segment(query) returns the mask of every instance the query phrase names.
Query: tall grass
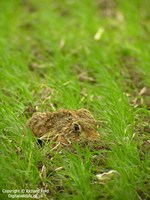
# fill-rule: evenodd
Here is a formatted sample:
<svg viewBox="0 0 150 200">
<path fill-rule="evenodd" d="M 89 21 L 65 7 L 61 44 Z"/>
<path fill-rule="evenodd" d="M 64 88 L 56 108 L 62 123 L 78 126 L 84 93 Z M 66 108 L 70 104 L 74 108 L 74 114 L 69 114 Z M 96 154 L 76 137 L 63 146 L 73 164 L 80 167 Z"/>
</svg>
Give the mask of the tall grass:
<svg viewBox="0 0 150 200">
<path fill-rule="evenodd" d="M 53 1 L 49 0 L 39 1 L 12 1 L 0 1 L 0 15 L 1 19 L 0 26 L 0 78 L 1 82 L 0 127 L 1 132 L 0 181 L 0 189 L 37 189 L 46 184 L 50 192 L 45 198 L 66 199 L 148 199 L 148 154 L 142 152 L 142 139 L 135 129 L 137 113 L 144 112 L 144 116 L 150 114 L 146 108 L 139 108 L 133 109 L 130 105 L 129 100 L 125 93 L 125 77 L 121 75 L 122 70 L 119 58 L 124 56 L 124 52 L 128 51 L 137 61 L 137 65 L 132 67 L 141 71 L 143 75 L 143 80 L 148 88 L 150 68 L 148 64 L 149 60 L 148 51 L 148 31 L 147 24 L 145 10 L 148 4 L 146 0 L 142 2 L 136 0 L 123 2 L 117 1 L 116 6 L 108 8 L 114 13 L 110 16 L 103 15 L 103 10 L 99 8 L 98 1 Z M 73 109 L 86 108 L 90 110 L 101 125 L 99 129 L 102 138 L 97 145 L 105 144 L 109 149 L 102 149 L 98 151 L 87 146 L 83 148 L 77 145 L 74 153 L 69 151 L 51 152 L 51 144 L 45 144 L 41 149 L 27 126 L 27 121 L 29 117 L 25 112 L 29 104 L 41 111 L 63 108 Z M 96 180 L 96 173 L 107 172 L 112 169 L 116 170 L 119 175 L 102 185 Z M 79 68 L 86 72 L 95 80 L 91 84 L 88 80 L 79 81 L 77 72 Z M 105 30 L 97 42 L 94 37 L 100 27 Z M 52 91 L 42 99 L 43 88 L 48 88 Z M 44 164 L 46 168 L 46 178 L 41 178 L 41 169 Z M 1 194 L 2 199 L 7 199 L 7 195 Z M 58 167 L 64 167 L 57 171 Z"/>
</svg>

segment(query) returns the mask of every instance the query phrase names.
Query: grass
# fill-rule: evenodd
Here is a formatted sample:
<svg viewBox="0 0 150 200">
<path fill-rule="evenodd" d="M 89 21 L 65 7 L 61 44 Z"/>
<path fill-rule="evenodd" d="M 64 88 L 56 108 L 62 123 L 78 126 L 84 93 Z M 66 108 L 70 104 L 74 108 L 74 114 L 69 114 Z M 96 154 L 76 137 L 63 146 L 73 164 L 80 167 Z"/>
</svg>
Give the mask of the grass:
<svg viewBox="0 0 150 200">
<path fill-rule="evenodd" d="M 149 193 L 148 177 L 149 171 L 148 149 L 149 127 L 148 92 L 140 94 L 141 88 L 146 87 L 148 91 L 150 85 L 149 48 L 149 0 L 142 0 L 124 1 L 118 0 L 114 1 L 88 0 L 79 1 L 71 0 L 56 1 L 48 0 L 39 1 L 31 0 L 25 1 L 14 0 L 8 1 L 0 0 L 0 79 L 1 83 L 0 126 L 0 148 L 1 153 L 0 160 L 0 185 L 1 189 L 13 190 L 45 188 L 50 190 L 43 199 L 80 199 L 84 200 L 103 199 L 149 199 Z M 87 145 L 85 149 L 78 145 L 74 146 L 74 152 L 62 150 L 61 154 L 54 151 L 50 152 L 51 146 L 47 144 L 40 148 L 26 125 L 30 115 L 30 110 L 34 108 L 40 111 L 48 110 L 52 111 L 59 108 L 78 109 L 83 107 L 89 109 L 101 125 L 99 129 L 101 136 L 98 146 L 104 145 L 110 147 L 97 150 Z M 96 179 L 96 174 L 107 172 L 112 169 L 117 171 L 119 175 L 101 185 Z M 79 69 L 94 81 L 84 80 L 79 80 Z M 94 37 L 98 30 L 104 30 L 96 41 Z M 40 176 L 43 164 L 46 168 L 46 175 Z M 1 199 L 7 199 L 8 195 L 1 192 Z M 135 105 L 130 103 L 137 98 Z"/>
</svg>

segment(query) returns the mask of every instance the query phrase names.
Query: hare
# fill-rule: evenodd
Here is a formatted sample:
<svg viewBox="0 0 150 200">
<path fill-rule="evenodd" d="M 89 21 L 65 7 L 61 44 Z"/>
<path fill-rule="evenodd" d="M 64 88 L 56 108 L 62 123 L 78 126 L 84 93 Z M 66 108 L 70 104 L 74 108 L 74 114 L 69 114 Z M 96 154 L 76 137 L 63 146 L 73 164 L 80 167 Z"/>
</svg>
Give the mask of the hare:
<svg viewBox="0 0 150 200">
<path fill-rule="evenodd" d="M 73 110 L 62 109 L 54 112 L 38 112 L 34 113 L 32 117 L 29 119 L 28 123 L 29 127 L 35 136 L 42 140 L 50 140 L 57 141 L 61 143 L 66 144 L 80 141 L 81 140 L 97 140 L 99 137 L 99 133 L 96 131 L 97 123 L 93 116 L 92 115 L 89 111 L 85 109 Z"/>
</svg>

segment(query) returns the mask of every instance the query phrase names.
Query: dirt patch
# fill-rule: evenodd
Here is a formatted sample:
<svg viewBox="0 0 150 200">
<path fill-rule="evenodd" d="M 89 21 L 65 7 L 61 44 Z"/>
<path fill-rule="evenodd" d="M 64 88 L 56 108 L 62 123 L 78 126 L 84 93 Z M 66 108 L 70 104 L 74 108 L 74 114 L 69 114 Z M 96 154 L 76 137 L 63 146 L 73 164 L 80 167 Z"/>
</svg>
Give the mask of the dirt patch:
<svg viewBox="0 0 150 200">
<path fill-rule="evenodd" d="M 55 1 L 53 4 L 54 11 L 59 14 L 60 17 L 65 17 L 63 18 L 68 17 L 72 14 L 71 13 L 69 7 L 69 3 L 64 2 L 63 4 L 62 5 L 59 1 Z M 64 3 L 66 4 L 64 7 Z"/>
<path fill-rule="evenodd" d="M 47 46 L 50 44 L 44 44 L 40 41 L 37 40 L 33 38 L 30 39 L 31 45 L 31 53 L 30 51 L 31 57 L 28 66 L 28 67 L 30 71 L 35 73 L 41 77 L 42 78 L 44 78 L 47 73 L 48 69 L 52 67 L 53 67 L 52 61 L 53 53 L 53 52 L 50 47 Z"/>
<path fill-rule="evenodd" d="M 116 15 L 116 4 L 114 0 L 96 0 L 96 4 L 98 8 L 99 10 L 100 8 L 101 15 L 107 17 L 111 17 Z"/>
<path fill-rule="evenodd" d="M 93 73 L 92 72 L 92 71 L 84 69 L 81 65 L 80 67 L 80 64 L 76 64 L 72 66 L 71 67 L 70 73 L 77 76 L 78 79 L 80 83 L 85 82 L 91 83 L 92 84 L 96 83 L 96 78 L 95 78 Z"/>
<path fill-rule="evenodd" d="M 124 77 L 125 81 L 125 89 L 128 97 L 130 101 L 131 106 L 136 107 L 142 107 L 146 106 L 147 109 L 150 110 L 150 88 L 144 84 L 143 76 L 139 71 L 139 70 L 134 67 L 136 66 L 138 61 L 134 57 L 130 56 L 123 56 L 121 59 L 121 63 L 123 63 L 123 67 L 121 70 L 121 75 Z"/>
<path fill-rule="evenodd" d="M 78 68 L 77 71 L 77 76 L 79 81 L 82 82 L 87 82 L 92 84 L 97 82 L 96 81 L 96 80 L 92 73 L 81 69 L 82 68 Z"/>
<path fill-rule="evenodd" d="M 32 13 L 37 11 L 37 9 L 36 4 L 34 4 L 29 0 L 21 0 L 21 6 L 25 8 L 27 12 Z"/>
</svg>

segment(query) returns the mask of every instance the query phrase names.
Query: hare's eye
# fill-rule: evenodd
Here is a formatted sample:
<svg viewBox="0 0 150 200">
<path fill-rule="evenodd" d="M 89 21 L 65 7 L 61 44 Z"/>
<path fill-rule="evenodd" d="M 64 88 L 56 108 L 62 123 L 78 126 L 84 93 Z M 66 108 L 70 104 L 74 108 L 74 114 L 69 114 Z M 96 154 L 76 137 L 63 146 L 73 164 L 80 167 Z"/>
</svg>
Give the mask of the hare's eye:
<svg viewBox="0 0 150 200">
<path fill-rule="evenodd" d="M 73 131 L 76 132 L 80 132 L 81 130 L 80 125 L 76 123 L 74 123 L 73 126 Z"/>
</svg>

